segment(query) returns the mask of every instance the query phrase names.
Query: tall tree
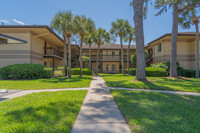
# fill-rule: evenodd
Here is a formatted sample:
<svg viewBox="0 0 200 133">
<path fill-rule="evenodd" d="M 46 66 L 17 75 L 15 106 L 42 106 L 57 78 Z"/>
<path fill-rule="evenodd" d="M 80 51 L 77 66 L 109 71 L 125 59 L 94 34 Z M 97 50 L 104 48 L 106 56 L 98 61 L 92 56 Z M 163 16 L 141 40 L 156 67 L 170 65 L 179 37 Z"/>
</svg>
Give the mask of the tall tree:
<svg viewBox="0 0 200 133">
<path fill-rule="evenodd" d="M 199 78 L 199 22 L 200 16 L 199 9 L 192 8 L 194 9 L 187 10 L 180 13 L 179 19 L 179 23 L 181 26 L 181 28 L 186 29 L 190 29 L 192 24 L 193 26 L 194 24 L 196 31 L 196 48 L 195 46 L 196 50 L 196 59 L 195 57 L 196 63 L 195 62 L 196 66 L 196 78 Z"/>
<path fill-rule="evenodd" d="M 122 74 L 124 74 L 124 57 L 123 42 L 124 40 L 127 36 L 127 28 L 129 24 L 129 22 L 127 20 L 119 19 L 115 22 L 112 22 L 111 26 L 112 25 L 111 31 L 110 29 L 111 34 L 115 35 L 116 37 L 118 36 L 120 37 L 121 51 L 121 62 L 122 70 Z"/>
<path fill-rule="evenodd" d="M 135 28 L 133 27 L 129 24 L 127 27 L 127 37 L 125 38 L 125 42 L 127 42 L 128 40 L 129 44 L 128 42 L 127 55 L 127 63 L 128 75 L 129 73 L 130 59 L 130 54 L 129 54 L 131 42 L 135 40 Z"/>
<path fill-rule="evenodd" d="M 200 1 L 198 0 L 156 0 L 156 3 L 155 8 L 161 10 L 155 15 L 160 15 L 164 12 L 167 12 L 169 8 L 173 8 L 173 19 L 172 32 L 171 47 L 170 64 L 170 77 L 177 77 L 177 63 L 176 65 L 177 59 L 177 43 L 178 25 L 178 19 L 179 15 L 182 11 L 189 10 L 200 5 Z"/>
<path fill-rule="evenodd" d="M 96 74 L 98 73 L 99 67 L 99 63 L 98 65 L 99 61 L 100 47 L 102 45 L 106 43 L 109 43 L 111 39 L 110 33 L 108 32 L 105 31 L 107 30 L 100 28 L 96 30 L 94 36 L 94 42 L 98 45 L 97 54 L 96 69 Z"/>
<path fill-rule="evenodd" d="M 94 35 L 96 30 L 95 25 L 95 23 L 92 19 L 88 18 L 87 26 L 86 30 L 85 39 L 85 43 L 89 45 L 89 69 L 92 69 L 91 58 L 91 46 L 94 41 Z"/>
<path fill-rule="evenodd" d="M 75 33 L 79 34 L 81 42 L 80 45 L 80 76 L 84 75 L 83 74 L 82 70 L 83 66 L 82 52 L 82 48 L 83 44 L 86 31 L 88 22 L 88 18 L 84 16 L 75 16 L 74 21 Z"/>
<path fill-rule="evenodd" d="M 67 49 L 66 46 L 66 38 L 68 38 L 68 60 L 69 70 L 69 74 L 68 76 L 71 77 L 71 49 L 70 40 L 71 34 L 73 30 L 73 25 L 72 23 L 73 19 L 73 15 L 71 11 L 62 11 L 64 12 L 59 11 L 54 17 L 51 23 L 51 28 L 56 30 L 60 35 L 61 33 L 64 39 L 64 60 L 65 72 L 65 76 L 67 76 L 67 54 L 66 49 Z"/>
<path fill-rule="evenodd" d="M 146 15 L 147 7 L 147 0 L 133 0 L 131 4 L 132 4 L 134 12 L 134 16 L 135 30 L 136 48 L 137 60 L 136 77 L 135 81 L 136 80 L 141 81 L 147 81 L 146 77 L 146 73 L 145 66 L 146 66 L 145 59 L 145 55 L 144 38 L 143 21 L 144 16 Z M 146 2 L 146 6 L 145 4 Z"/>
</svg>

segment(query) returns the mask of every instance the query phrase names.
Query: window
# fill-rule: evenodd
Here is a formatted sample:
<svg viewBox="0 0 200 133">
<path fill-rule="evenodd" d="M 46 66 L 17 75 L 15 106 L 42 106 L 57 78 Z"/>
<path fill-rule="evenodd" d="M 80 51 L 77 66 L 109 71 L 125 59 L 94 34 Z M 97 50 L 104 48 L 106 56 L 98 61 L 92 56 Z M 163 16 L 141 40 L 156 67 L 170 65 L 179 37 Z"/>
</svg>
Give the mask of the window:
<svg viewBox="0 0 200 133">
<path fill-rule="evenodd" d="M 1 38 L 0 39 L 0 44 L 7 44 L 7 39 Z"/>
<path fill-rule="evenodd" d="M 160 43 L 158 46 L 158 52 L 161 52 L 162 50 L 162 45 Z"/>
<path fill-rule="evenodd" d="M 47 62 L 44 62 L 44 65 L 47 66 Z"/>
<path fill-rule="evenodd" d="M 114 57 L 115 56 L 115 52 L 113 50 L 112 52 L 112 56 Z"/>
<path fill-rule="evenodd" d="M 110 69 L 110 65 L 106 65 L 106 71 L 109 71 Z"/>
<path fill-rule="evenodd" d="M 114 63 L 112 66 L 112 71 L 116 71 L 116 65 Z"/>
<path fill-rule="evenodd" d="M 109 51 L 106 51 L 106 55 L 108 56 L 109 55 Z"/>
</svg>

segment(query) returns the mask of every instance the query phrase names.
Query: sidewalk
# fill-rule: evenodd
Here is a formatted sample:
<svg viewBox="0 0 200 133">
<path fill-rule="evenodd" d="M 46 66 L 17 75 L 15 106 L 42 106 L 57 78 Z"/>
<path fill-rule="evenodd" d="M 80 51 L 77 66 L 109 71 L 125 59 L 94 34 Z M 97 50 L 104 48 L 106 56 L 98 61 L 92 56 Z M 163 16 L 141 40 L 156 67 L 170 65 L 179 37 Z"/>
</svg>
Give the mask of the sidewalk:
<svg viewBox="0 0 200 133">
<path fill-rule="evenodd" d="M 121 113 L 118 108 L 105 83 L 102 77 L 96 77 L 98 76 L 94 77 L 91 83 L 90 88 L 82 106 L 81 111 L 80 111 L 72 130 L 72 133 L 131 133 L 131 131 L 129 127 Z"/>
<path fill-rule="evenodd" d="M 8 90 L 8 93 L 4 93 L 0 94 L 0 101 L 5 101 L 3 100 L 11 99 L 16 97 L 20 97 L 28 94 L 42 92 L 51 92 L 60 91 L 75 90 L 73 91 L 80 90 L 87 90 L 90 88 L 70 88 L 66 89 L 50 89 L 36 90 Z"/>
</svg>

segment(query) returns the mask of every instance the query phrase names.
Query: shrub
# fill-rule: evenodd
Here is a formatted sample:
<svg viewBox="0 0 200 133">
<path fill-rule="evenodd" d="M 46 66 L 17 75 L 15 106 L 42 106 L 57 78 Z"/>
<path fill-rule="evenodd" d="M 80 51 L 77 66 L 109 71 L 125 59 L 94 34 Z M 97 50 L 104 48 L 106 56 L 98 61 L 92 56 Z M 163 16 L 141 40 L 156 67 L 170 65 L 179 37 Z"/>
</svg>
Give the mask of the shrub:
<svg viewBox="0 0 200 133">
<path fill-rule="evenodd" d="M 89 69 L 85 68 L 83 68 L 82 71 L 83 71 L 83 75 L 92 75 L 93 73 L 93 71 Z M 80 75 L 80 68 L 72 68 L 71 71 L 72 75 Z"/>
<path fill-rule="evenodd" d="M 185 77 L 195 77 L 196 73 L 196 71 L 194 70 L 185 70 Z"/>
<path fill-rule="evenodd" d="M 178 62 L 177 63 L 177 72 L 178 76 L 191 77 L 195 77 L 196 73 L 195 70 L 187 70 L 183 69 L 183 66 L 182 68 Z M 166 70 L 168 74 L 169 77 L 170 71 L 170 62 L 165 62 L 167 63 L 163 62 L 160 62 L 162 63 L 152 64 L 151 67 L 154 68 L 162 68 Z"/>
<path fill-rule="evenodd" d="M 49 68 L 39 64 L 14 64 L 16 65 L 12 65 L 6 66 L 0 69 L 0 77 L 3 79 L 36 79 L 45 78 L 49 78 L 51 77 L 53 73 L 53 69 L 51 68 Z"/>
<path fill-rule="evenodd" d="M 163 77 L 167 76 L 167 74 L 166 70 L 162 68 L 158 68 L 146 67 L 146 76 L 151 77 Z M 136 68 L 132 68 L 128 70 L 130 70 L 130 75 L 134 75 L 135 77 L 136 73 Z M 127 68 L 126 71 L 128 71 Z"/>
<path fill-rule="evenodd" d="M 54 71 L 54 77 L 64 77 L 65 75 L 65 71 L 64 67 L 57 67 Z"/>
<path fill-rule="evenodd" d="M 89 63 L 89 57 L 85 56 L 82 56 L 83 63 L 84 62 L 87 66 Z"/>
<path fill-rule="evenodd" d="M 131 65 L 136 66 L 136 62 L 137 56 L 136 51 L 133 55 L 132 54 L 130 58 L 131 64 Z M 149 54 L 147 50 L 145 50 L 145 59 L 147 63 L 148 56 Z"/>
</svg>

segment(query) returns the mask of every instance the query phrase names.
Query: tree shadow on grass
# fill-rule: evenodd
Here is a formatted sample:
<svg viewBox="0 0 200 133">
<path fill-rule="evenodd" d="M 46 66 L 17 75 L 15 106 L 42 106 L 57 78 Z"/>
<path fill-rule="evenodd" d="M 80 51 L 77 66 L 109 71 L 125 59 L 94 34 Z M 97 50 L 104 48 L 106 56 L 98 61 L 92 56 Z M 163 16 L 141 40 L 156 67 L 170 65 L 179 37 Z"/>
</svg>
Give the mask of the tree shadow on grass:
<svg viewBox="0 0 200 133">
<path fill-rule="evenodd" d="M 91 80 L 91 78 L 89 77 L 73 77 L 71 78 L 61 77 L 59 78 L 46 79 L 42 79 L 39 81 L 49 83 L 63 83 L 74 82 L 78 82 L 86 80 Z"/>
<path fill-rule="evenodd" d="M 164 132 L 198 132 L 200 131 L 199 127 L 200 121 L 199 110 L 200 112 L 200 97 L 186 96 L 174 95 L 158 93 L 146 92 L 131 91 L 117 90 L 111 90 L 111 92 L 114 96 L 114 98 L 123 115 L 124 115 L 129 124 L 129 125 L 134 132 L 148 132 L 152 133 L 157 132 L 163 133 Z"/>
<path fill-rule="evenodd" d="M 58 102 L 52 102 L 44 106 L 35 107 L 31 106 L 28 107 L 24 109 L 12 111 L 4 115 L 5 118 L 9 119 L 10 122 L 3 127 L 6 131 L 6 128 L 13 132 L 45 132 L 52 133 L 56 132 L 60 133 L 65 132 L 70 132 L 80 109 L 81 102 L 77 101 L 71 102 L 62 101 Z"/>
<path fill-rule="evenodd" d="M 160 77 L 160 78 L 155 77 L 157 78 L 150 77 L 149 79 L 153 81 L 148 82 L 144 82 L 134 81 L 129 80 L 129 78 L 128 79 L 124 79 L 126 76 L 122 75 L 117 76 L 119 79 L 115 80 L 114 78 L 112 81 L 112 75 L 107 75 L 108 78 L 109 76 L 109 80 L 106 81 L 106 84 L 110 87 L 116 87 L 129 88 L 144 89 L 161 90 L 178 91 L 187 91 L 196 92 L 200 92 L 200 80 L 194 80 L 196 79 L 191 80 L 179 79 L 172 79 Z M 121 80 L 119 80 L 120 78 L 120 76 L 121 76 Z M 128 77 L 130 76 L 127 76 Z"/>
</svg>

